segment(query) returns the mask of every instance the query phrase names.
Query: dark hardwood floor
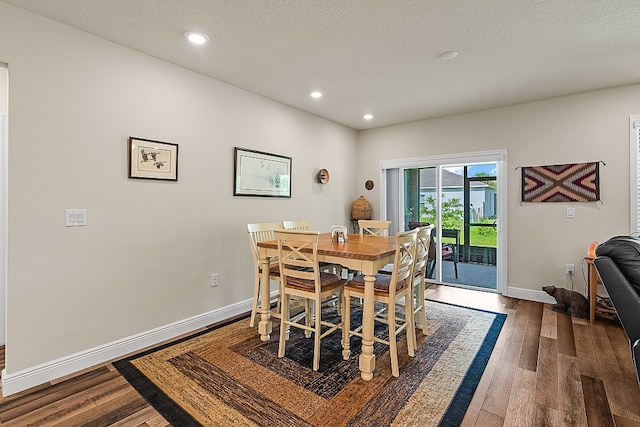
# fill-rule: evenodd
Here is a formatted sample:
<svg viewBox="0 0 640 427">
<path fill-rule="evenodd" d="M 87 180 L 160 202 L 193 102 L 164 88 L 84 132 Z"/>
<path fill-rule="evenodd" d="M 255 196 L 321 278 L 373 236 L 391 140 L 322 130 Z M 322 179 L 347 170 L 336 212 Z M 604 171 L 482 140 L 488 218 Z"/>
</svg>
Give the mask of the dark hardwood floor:
<svg viewBox="0 0 640 427">
<path fill-rule="evenodd" d="M 464 419 L 462 425 L 483 427 L 500 426 L 640 426 L 640 390 L 633 368 L 626 335 L 617 321 L 598 318 L 592 326 L 586 319 L 578 319 L 554 312 L 549 305 L 504 297 L 499 295 L 443 286 L 433 286 L 427 290 L 427 298 L 504 313 L 508 316 L 490 360 Z M 0 399 L 0 426 L 165 426 L 169 425 L 154 409 L 149 406 L 109 363 L 83 373 Z M 4 347 L 0 352 L 0 362 L 4 368 Z"/>
</svg>

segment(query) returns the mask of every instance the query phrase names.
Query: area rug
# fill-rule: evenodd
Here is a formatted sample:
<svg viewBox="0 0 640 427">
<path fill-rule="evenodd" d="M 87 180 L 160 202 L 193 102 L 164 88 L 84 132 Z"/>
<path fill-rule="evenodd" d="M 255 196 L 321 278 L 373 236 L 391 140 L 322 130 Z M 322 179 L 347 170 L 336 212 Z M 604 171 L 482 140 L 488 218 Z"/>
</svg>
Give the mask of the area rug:
<svg viewBox="0 0 640 427">
<path fill-rule="evenodd" d="M 373 381 L 361 380 L 358 362 L 361 345 L 359 337 L 351 337 L 352 356 L 346 361 L 342 360 L 340 331 L 322 339 L 319 371 L 312 371 L 313 339 L 304 338 L 303 331 L 294 328 L 287 343 L 285 358 L 277 358 L 279 323 L 275 318 L 271 341 L 262 342 L 255 328 L 249 328 L 247 319 L 237 320 L 117 362 L 113 364 L 147 401 L 174 426 L 422 426 L 456 426 L 460 424 L 487 363 L 505 319 L 506 315 L 431 301 L 427 301 L 427 336 L 418 331 L 418 346 L 414 357 L 408 357 L 404 333 L 399 338 L 398 346 L 400 377 L 392 377 L 387 345 L 375 343 L 376 365 Z M 376 335 L 386 335 L 386 325 L 376 325 Z M 354 308 L 352 324 L 358 324 L 361 312 Z M 322 316 L 331 316 L 329 307 Z"/>
</svg>

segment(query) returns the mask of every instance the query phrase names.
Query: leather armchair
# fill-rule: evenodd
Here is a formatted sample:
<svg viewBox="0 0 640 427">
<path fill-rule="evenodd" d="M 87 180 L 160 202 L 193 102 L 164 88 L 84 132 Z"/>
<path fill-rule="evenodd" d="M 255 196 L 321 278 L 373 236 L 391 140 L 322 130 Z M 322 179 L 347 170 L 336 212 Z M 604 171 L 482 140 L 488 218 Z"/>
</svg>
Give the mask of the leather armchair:
<svg viewBox="0 0 640 427">
<path fill-rule="evenodd" d="M 633 360 L 638 381 L 640 384 L 640 238 L 629 236 L 620 236 L 609 239 L 596 248 L 596 257 L 594 261 L 597 270 L 616 310 L 620 321 L 628 336 Z"/>
</svg>

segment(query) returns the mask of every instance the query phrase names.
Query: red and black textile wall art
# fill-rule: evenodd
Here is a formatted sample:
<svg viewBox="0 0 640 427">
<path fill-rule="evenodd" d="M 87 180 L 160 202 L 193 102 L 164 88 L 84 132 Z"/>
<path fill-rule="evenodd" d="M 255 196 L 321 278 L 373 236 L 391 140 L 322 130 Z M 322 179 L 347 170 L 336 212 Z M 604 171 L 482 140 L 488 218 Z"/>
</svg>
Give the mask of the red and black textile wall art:
<svg viewBox="0 0 640 427">
<path fill-rule="evenodd" d="M 600 200 L 599 181 L 599 162 L 592 162 L 588 163 L 582 163 L 526 167 L 522 167 L 522 202 L 587 202 Z"/>
</svg>

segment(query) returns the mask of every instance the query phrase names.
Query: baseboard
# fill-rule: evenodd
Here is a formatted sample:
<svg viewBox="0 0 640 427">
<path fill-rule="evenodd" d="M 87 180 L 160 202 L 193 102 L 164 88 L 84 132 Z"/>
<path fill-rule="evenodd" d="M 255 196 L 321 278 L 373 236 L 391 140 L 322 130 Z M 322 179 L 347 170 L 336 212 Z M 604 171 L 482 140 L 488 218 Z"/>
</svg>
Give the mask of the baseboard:
<svg viewBox="0 0 640 427">
<path fill-rule="evenodd" d="M 521 288 L 509 287 L 508 286 L 506 296 L 521 299 L 539 302 L 543 303 L 554 304 L 556 303 L 555 299 L 542 290 L 534 290 Z"/>
<path fill-rule="evenodd" d="M 5 397 L 30 388 L 92 367 L 116 359 L 162 342 L 247 312 L 251 310 L 252 301 L 251 299 L 205 313 L 109 343 L 13 373 L 8 373 L 2 369 L 2 393 Z"/>
</svg>

